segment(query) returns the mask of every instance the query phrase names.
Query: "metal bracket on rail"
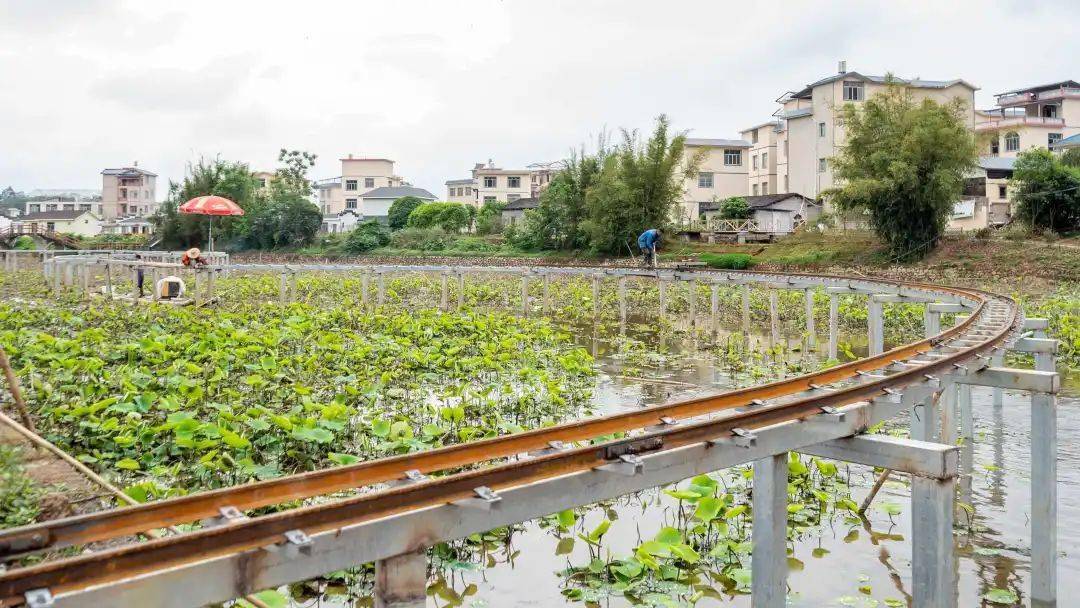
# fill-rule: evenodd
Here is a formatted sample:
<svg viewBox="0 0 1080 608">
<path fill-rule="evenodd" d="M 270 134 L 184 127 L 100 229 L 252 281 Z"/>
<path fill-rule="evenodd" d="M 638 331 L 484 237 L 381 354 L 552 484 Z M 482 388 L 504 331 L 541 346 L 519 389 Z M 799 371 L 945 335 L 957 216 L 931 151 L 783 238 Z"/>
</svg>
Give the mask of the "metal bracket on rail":
<svg viewBox="0 0 1080 608">
<path fill-rule="evenodd" d="M 201 523 L 204 528 L 210 528 L 246 520 L 247 516 L 236 507 L 230 505 L 219 508 L 219 516 L 201 519 Z"/>
<path fill-rule="evenodd" d="M 54 598 L 51 592 L 48 588 L 41 588 L 28 591 L 23 595 L 28 608 L 50 608 L 55 605 Z"/>
<path fill-rule="evenodd" d="M 298 553 L 306 556 L 310 556 L 312 551 L 312 540 L 304 531 L 298 530 L 289 530 L 284 533 L 286 540 L 285 546 L 287 553 Z"/>
<path fill-rule="evenodd" d="M 743 448 L 749 448 L 756 445 L 757 435 L 750 430 L 742 428 L 735 428 L 731 430 L 731 437 L 709 441 L 709 445 L 716 446 L 726 445 L 730 443 Z"/>
<path fill-rule="evenodd" d="M 489 511 L 498 503 L 502 500 L 502 497 L 488 486 L 480 486 L 473 489 L 474 497 L 455 501 L 452 504 L 462 507 L 479 509 Z"/>
<path fill-rule="evenodd" d="M 822 406 L 820 409 L 820 413 L 814 415 L 812 419 L 816 421 L 823 421 L 833 423 L 839 423 L 844 421 L 846 417 L 846 414 L 833 406 Z"/>
<path fill-rule="evenodd" d="M 639 474 L 643 471 L 644 462 L 639 455 L 627 453 L 619 455 L 615 462 L 596 467 L 597 470 L 610 472 L 628 476 L 633 476 Z"/>
<path fill-rule="evenodd" d="M 662 430 L 678 424 L 677 419 L 669 416 L 663 416 L 659 418 L 659 424 L 652 425 L 645 427 L 645 430 L 652 431 Z"/>
<path fill-rule="evenodd" d="M 400 479 L 394 480 L 389 484 L 393 487 L 415 484 L 429 479 L 429 477 L 416 469 L 405 470 L 405 477 Z"/>
</svg>

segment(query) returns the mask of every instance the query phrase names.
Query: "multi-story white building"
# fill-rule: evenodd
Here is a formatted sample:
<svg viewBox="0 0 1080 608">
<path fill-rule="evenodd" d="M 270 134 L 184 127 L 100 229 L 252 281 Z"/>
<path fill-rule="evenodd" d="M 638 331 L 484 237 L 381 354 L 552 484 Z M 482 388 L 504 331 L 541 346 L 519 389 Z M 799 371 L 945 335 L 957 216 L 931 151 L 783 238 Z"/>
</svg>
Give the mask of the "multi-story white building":
<svg viewBox="0 0 1080 608">
<path fill-rule="evenodd" d="M 744 194 L 753 196 L 774 194 L 779 192 L 778 168 L 781 166 L 777 156 L 777 147 L 780 135 L 785 127 L 782 120 L 774 120 L 753 126 L 741 131 L 742 139 L 750 142 L 749 157 L 749 166 L 747 170 L 748 182 Z"/>
<path fill-rule="evenodd" d="M 749 142 L 741 140 L 702 138 L 686 138 L 684 158 L 686 163 L 700 154 L 704 156 L 696 174 L 687 178 L 684 184 L 684 194 L 678 210 L 678 221 L 694 221 L 700 218 L 702 204 L 746 194 L 748 153 L 751 147 Z"/>
<path fill-rule="evenodd" d="M 498 202 L 507 203 L 534 196 L 534 189 L 537 194 L 550 181 L 551 167 L 518 169 L 503 169 L 495 166 L 490 158 L 488 164 L 476 163 L 471 172 L 473 177 L 465 179 L 447 180 L 447 201 L 469 204 L 479 207 L 488 202 Z M 541 184 L 542 177 L 546 180 Z"/>
<path fill-rule="evenodd" d="M 837 73 L 814 82 L 798 90 L 787 92 L 777 100 L 782 106 L 774 115 L 783 122 L 777 137 L 775 160 L 777 164 L 777 189 L 782 192 L 795 192 L 815 199 L 835 183 L 829 161 L 845 143 L 845 135 L 840 119 L 840 108 L 846 103 L 859 104 L 877 93 L 885 90 L 891 80 L 886 76 L 871 76 L 848 70 L 842 61 Z M 978 88 L 961 79 L 941 80 L 906 79 L 891 77 L 892 82 L 906 87 L 916 102 L 929 98 L 943 104 L 959 98 L 965 106 L 965 120 L 972 129 L 975 124 L 974 93 Z"/>
<path fill-rule="evenodd" d="M 316 181 L 314 185 L 323 216 L 336 215 L 347 210 L 353 210 L 363 214 L 362 201 L 364 193 L 383 187 L 398 187 L 406 184 L 402 178 L 394 174 L 394 160 L 381 158 L 355 158 L 350 153 L 347 158 L 341 159 L 341 176 Z"/>
<path fill-rule="evenodd" d="M 1072 79 L 1055 83 L 1018 89 L 997 94 L 997 107 L 983 111 L 977 111 L 975 117 L 975 130 L 979 137 L 980 154 L 986 156 L 1016 157 L 1020 152 L 1034 148 L 1051 149 L 1062 139 L 1080 133 L 1080 83 Z"/>
<path fill-rule="evenodd" d="M 158 209 L 156 194 L 156 174 L 139 168 L 137 163 L 130 167 L 108 168 L 102 171 L 103 177 L 100 216 L 106 222 L 126 217 L 154 215 Z"/>
</svg>

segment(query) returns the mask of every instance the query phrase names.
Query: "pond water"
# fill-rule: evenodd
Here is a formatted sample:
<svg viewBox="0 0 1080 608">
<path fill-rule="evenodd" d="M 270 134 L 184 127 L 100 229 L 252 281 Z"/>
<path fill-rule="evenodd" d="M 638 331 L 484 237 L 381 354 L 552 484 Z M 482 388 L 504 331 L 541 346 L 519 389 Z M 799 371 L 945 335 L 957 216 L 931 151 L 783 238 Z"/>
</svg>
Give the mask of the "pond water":
<svg viewBox="0 0 1080 608">
<path fill-rule="evenodd" d="M 1004 407 L 993 407 L 990 389 L 973 388 L 973 404 L 976 426 L 971 483 L 972 519 L 959 512 L 955 537 L 959 558 L 959 606 L 996 606 L 980 598 L 992 588 L 1011 590 L 1019 599 L 1016 606 L 1029 606 L 1030 400 L 1026 394 L 1005 392 Z M 901 505 L 902 512 L 891 515 L 873 507 L 860 525 L 837 520 L 796 542 L 789 561 L 790 606 L 909 606 L 911 601 L 910 493 L 904 478 L 888 482 L 874 502 Z M 447 584 L 459 592 L 468 591 L 460 606 L 563 606 L 575 604 L 561 595 L 567 580 L 562 573 L 569 564 L 579 566 L 590 563 L 589 547 L 579 540 L 572 549 L 548 528 L 531 521 L 513 537 L 509 546 L 490 556 L 486 569 L 453 571 Z M 603 371 L 594 400 L 603 412 L 634 408 L 721 392 L 733 386 L 731 379 L 713 366 L 707 356 L 693 357 L 693 345 L 682 342 L 665 344 L 671 351 L 685 351 L 679 365 L 669 369 L 659 364 L 643 373 L 666 380 L 657 384 L 628 378 L 621 358 L 615 355 L 609 341 L 594 340 L 588 332 L 578 332 L 582 344 L 594 352 Z M 1059 592 L 1061 598 L 1076 597 L 1080 590 L 1080 532 L 1068 523 L 1080 520 L 1080 470 L 1070 464 L 1080 460 L 1080 384 L 1074 376 L 1059 399 Z M 672 522 L 675 501 L 654 490 L 615 501 L 606 515 L 617 515 L 602 545 L 612 556 L 629 555 L 635 546 Z M 850 477 L 853 497 L 860 502 L 874 482 L 874 472 L 866 467 L 841 465 L 841 473 Z M 750 606 L 750 596 L 721 593 L 700 598 L 696 606 Z M 584 530 L 590 530 L 605 517 L 604 509 L 591 509 L 585 517 Z M 605 597 L 594 606 L 628 606 L 634 604 L 621 597 Z M 660 339 L 646 329 L 635 336 L 647 344 L 660 345 Z M 432 598 L 428 605 L 448 605 L 443 599 Z M 767 344 L 766 336 L 753 337 Z"/>
</svg>

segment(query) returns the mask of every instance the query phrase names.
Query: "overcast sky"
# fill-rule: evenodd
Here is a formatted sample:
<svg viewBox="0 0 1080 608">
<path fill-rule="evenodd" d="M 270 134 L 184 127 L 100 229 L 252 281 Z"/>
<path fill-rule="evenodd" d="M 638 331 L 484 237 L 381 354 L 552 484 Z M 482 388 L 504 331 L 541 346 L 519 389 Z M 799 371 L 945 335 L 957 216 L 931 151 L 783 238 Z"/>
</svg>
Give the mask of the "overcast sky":
<svg viewBox="0 0 1080 608">
<path fill-rule="evenodd" d="M 442 197 L 444 180 L 465 177 L 473 163 L 491 158 L 503 168 L 559 159 L 606 127 L 648 128 L 661 112 L 696 137 L 735 138 L 740 128 L 768 120 L 781 94 L 834 72 L 840 58 L 862 73 L 938 79 L 963 78 L 979 87 L 977 106 L 988 107 L 1001 90 L 1080 77 L 1080 1 L 791 2 L 571 1 L 318 1 L 0 0 L 0 188 L 100 188 L 100 169 L 133 163 L 159 174 L 158 198 L 166 196 L 165 180 L 182 178 L 185 163 L 202 155 L 245 161 L 254 169 L 273 169 L 281 146 L 318 153 L 314 179 L 339 175 L 339 158 L 349 154 L 394 158 L 398 175 Z"/>
</svg>

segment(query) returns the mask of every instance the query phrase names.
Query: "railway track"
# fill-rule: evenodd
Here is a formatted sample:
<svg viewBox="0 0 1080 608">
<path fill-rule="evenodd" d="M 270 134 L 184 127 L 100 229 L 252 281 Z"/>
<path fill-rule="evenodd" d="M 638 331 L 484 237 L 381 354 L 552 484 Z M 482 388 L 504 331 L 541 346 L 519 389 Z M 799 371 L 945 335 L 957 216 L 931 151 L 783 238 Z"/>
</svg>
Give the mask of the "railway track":
<svg viewBox="0 0 1080 608">
<path fill-rule="evenodd" d="M 771 284 L 795 279 L 827 285 L 859 285 L 861 289 L 893 294 L 916 292 L 966 303 L 972 312 L 966 320 L 934 336 L 876 355 L 802 376 L 721 394 L 397 457 L 381 459 L 60 520 L 0 532 L 0 556 L 16 556 L 120 538 L 148 530 L 212 519 L 219 525 L 16 569 L 0 574 L 0 605 L 18 605 L 36 590 L 48 589 L 51 595 L 70 593 L 200 561 L 270 546 L 301 545 L 307 536 L 447 503 L 497 500 L 500 491 L 579 472 L 605 468 L 638 469 L 641 457 L 706 443 L 753 441 L 755 430 L 796 421 L 831 421 L 843 416 L 842 407 L 894 396 L 899 391 L 960 370 L 969 375 L 987 368 L 1022 325 L 1022 317 L 1013 300 L 976 290 L 909 283 L 801 275 L 694 272 L 696 279 L 738 276 Z M 363 494 L 250 518 L 243 511 L 365 487 Z M 625 438 L 594 443 L 590 440 L 625 432 Z"/>
</svg>

